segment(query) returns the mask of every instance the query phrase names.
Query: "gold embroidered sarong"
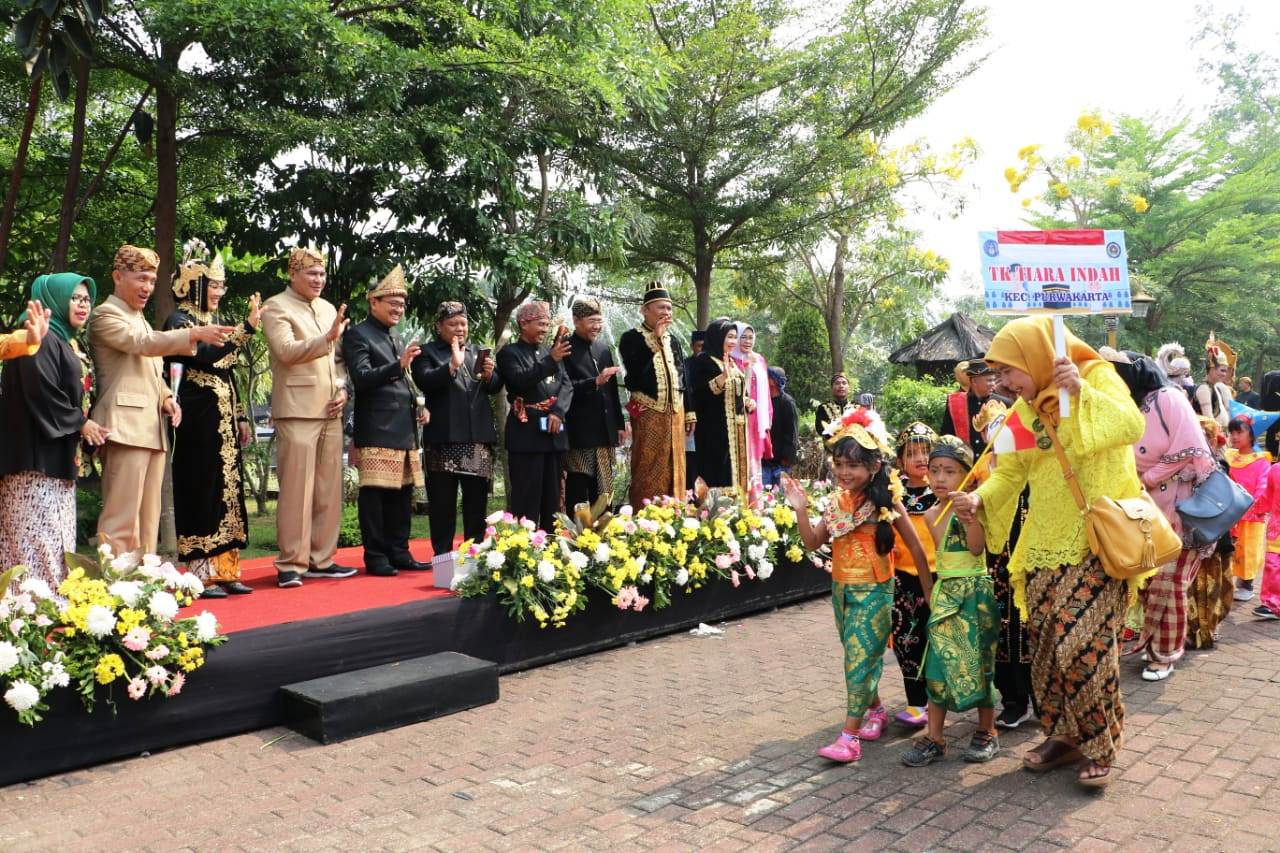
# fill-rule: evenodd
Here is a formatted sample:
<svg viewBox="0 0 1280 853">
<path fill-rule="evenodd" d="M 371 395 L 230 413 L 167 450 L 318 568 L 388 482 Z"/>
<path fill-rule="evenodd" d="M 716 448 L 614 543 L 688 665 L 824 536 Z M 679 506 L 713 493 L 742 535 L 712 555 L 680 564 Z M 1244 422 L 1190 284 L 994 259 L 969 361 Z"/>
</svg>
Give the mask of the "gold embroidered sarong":
<svg viewBox="0 0 1280 853">
<path fill-rule="evenodd" d="M 425 484 L 419 454 L 415 448 L 410 450 L 368 447 L 359 449 L 359 462 L 358 469 L 361 488 L 369 487 L 376 488 L 399 489 L 410 485 L 421 487 Z"/>
</svg>

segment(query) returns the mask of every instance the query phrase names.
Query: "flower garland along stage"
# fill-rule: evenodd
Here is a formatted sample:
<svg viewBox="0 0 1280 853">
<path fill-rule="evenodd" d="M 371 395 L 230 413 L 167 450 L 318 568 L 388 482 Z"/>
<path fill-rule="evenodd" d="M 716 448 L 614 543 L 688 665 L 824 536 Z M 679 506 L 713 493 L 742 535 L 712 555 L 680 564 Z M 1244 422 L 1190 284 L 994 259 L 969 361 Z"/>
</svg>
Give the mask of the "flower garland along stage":
<svg viewBox="0 0 1280 853">
<path fill-rule="evenodd" d="M 0 576 L 0 685 L 5 703 L 15 711 L 22 724 L 35 725 L 48 707 L 45 700 L 51 691 L 66 688 L 76 689 L 86 710 L 92 711 L 103 686 L 108 704 L 115 706 L 114 686 L 121 682 L 129 699 L 136 701 L 159 694 L 169 698 L 182 692 L 187 676 L 205 663 L 205 649 L 225 642 L 214 615 L 206 611 L 192 618 L 176 619 L 180 606 L 189 605 L 203 589 L 200 580 L 149 554 L 139 565 L 134 558 L 113 558 L 110 549 L 103 545 L 96 562 L 73 554 L 67 554 L 68 575 L 55 592 L 40 578 L 21 579 L 16 595 L 9 588 L 27 569 L 18 565 Z"/>
<path fill-rule="evenodd" d="M 693 502 L 666 497 L 646 504 L 638 510 L 624 505 L 616 515 L 604 511 L 604 499 L 591 508 L 579 504 L 573 518 L 560 514 L 554 532 L 539 530 L 533 522 L 504 513 L 491 514 L 483 542 L 463 541 L 459 568 L 451 587 L 463 598 L 494 594 L 514 620 L 534 619 L 542 626 L 563 627 L 572 615 L 586 609 L 589 586 L 605 591 L 615 608 L 640 612 L 651 604 L 655 608 L 667 607 L 676 593 L 688 594 L 710 583 L 727 581 L 737 588 L 743 581 L 765 581 L 774 573 L 777 553 L 796 564 L 808 558 L 817 567 L 828 567 L 821 554 L 807 553 L 800 539 L 795 512 L 784 502 L 781 493 L 768 488 L 746 503 L 732 493 L 719 493 L 700 484 Z M 826 482 L 809 486 L 810 503 L 820 507 Z"/>
</svg>

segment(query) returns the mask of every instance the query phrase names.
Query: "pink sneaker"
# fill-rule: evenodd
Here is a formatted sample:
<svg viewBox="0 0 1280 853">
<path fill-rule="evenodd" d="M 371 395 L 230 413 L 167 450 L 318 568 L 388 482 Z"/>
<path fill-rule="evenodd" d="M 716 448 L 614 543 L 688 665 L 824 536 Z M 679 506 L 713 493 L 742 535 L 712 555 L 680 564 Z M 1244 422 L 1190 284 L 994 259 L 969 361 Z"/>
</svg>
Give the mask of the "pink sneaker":
<svg viewBox="0 0 1280 853">
<path fill-rule="evenodd" d="M 887 711 L 884 706 L 880 705 L 868 712 L 864 718 L 863 723 L 858 732 L 859 740 L 876 740 L 881 736 L 883 729 L 887 723 Z"/>
<path fill-rule="evenodd" d="M 902 711 L 898 712 L 895 717 L 896 722 L 904 726 L 916 728 L 923 727 L 928 723 L 927 708 L 912 706 L 908 706 Z"/>
<path fill-rule="evenodd" d="M 843 732 L 833 743 L 818 750 L 820 756 L 839 763 L 849 763 L 859 760 L 861 756 L 860 742 L 858 736 Z"/>
</svg>

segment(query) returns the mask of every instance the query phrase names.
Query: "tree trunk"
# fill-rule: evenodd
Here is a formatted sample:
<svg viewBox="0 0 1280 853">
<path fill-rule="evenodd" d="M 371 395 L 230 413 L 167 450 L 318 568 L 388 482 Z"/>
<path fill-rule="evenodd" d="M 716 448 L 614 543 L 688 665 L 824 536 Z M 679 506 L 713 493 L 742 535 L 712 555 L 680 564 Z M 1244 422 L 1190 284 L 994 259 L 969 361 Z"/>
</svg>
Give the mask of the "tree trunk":
<svg viewBox="0 0 1280 853">
<path fill-rule="evenodd" d="M 710 321 L 710 299 L 712 279 L 712 274 L 714 267 L 714 255 L 709 246 L 701 244 L 695 247 L 695 268 L 694 283 L 697 302 L 697 328 L 702 330 L 706 329 Z"/>
<path fill-rule="evenodd" d="M 173 310 L 175 304 L 170 282 L 174 268 L 174 247 L 177 223 L 177 169 L 176 130 L 178 103 L 176 93 L 161 84 L 156 91 L 156 140 L 157 184 L 155 200 L 155 249 L 159 257 L 154 303 L 155 325 L 160 327 Z M 177 548 L 171 465 L 166 462 L 162 494 L 162 511 L 160 521 L 160 550 L 169 555 L 176 555 Z"/>
<path fill-rule="evenodd" d="M 4 271 L 7 260 L 8 247 L 15 215 L 17 196 L 24 171 L 27 154 L 41 95 L 42 77 L 38 75 L 32 79 L 28 97 L 28 106 L 16 153 L 2 214 L 0 214 L 0 274 Z"/>
<path fill-rule="evenodd" d="M 162 86 L 157 88 L 155 141 L 157 170 L 157 182 L 155 200 L 155 250 L 160 258 L 153 304 L 156 326 L 160 326 L 174 309 L 174 298 L 169 284 L 174 270 L 174 249 L 177 227 L 177 195 L 178 187 L 176 133 L 178 103 L 176 93 Z"/>
<path fill-rule="evenodd" d="M 71 234 L 77 210 L 77 199 L 82 168 L 90 63 L 86 57 L 80 57 L 75 66 L 76 82 L 72 136 L 60 215 L 58 235 L 50 265 L 50 271 L 56 272 L 66 270 Z"/>
<path fill-rule="evenodd" d="M 848 234 L 840 234 L 836 245 L 831 277 L 832 286 L 830 290 L 825 321 L 828 334 L 832 373 L 832 377 L 844 371 L 844 337 L 843 324 L 845 272 L 845 264 L 849 239 Z"/>
</svg>

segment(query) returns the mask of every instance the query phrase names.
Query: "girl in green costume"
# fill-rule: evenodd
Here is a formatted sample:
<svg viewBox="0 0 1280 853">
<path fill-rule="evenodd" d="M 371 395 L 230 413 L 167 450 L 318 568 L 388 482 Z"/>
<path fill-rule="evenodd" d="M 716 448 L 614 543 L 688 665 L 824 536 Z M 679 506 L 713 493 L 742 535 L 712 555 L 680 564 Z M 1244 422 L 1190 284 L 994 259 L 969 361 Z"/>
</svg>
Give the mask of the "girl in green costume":
<svg viewBox="0 0 1280 853">
<path fill-rule="evenodd" d="M 984 530 L 979 522 L 961 523 L 947 502 L 925 513 L 937 546 L 935 568 L 937 577 L 930 602 L 929 641 L 922 668 L 928 697 L 928 730 L 901 758 L 909 766 L 924 766 L 946 755 L 944 731 L 946 712 L 978 709 L 979 723 L 964 757 L 968 762 L 986 762 L 1000 749 L 994 728 L 996 695 L 993 683 L 1000 616 L 992 582 L 986 568 Z M 929 459 L 929 482 L 936 495 L 945 496 L 958 488 L 974 461 L 971 449 L 955 436 L 942 436 L 934 446 Z"/>
</svg>

